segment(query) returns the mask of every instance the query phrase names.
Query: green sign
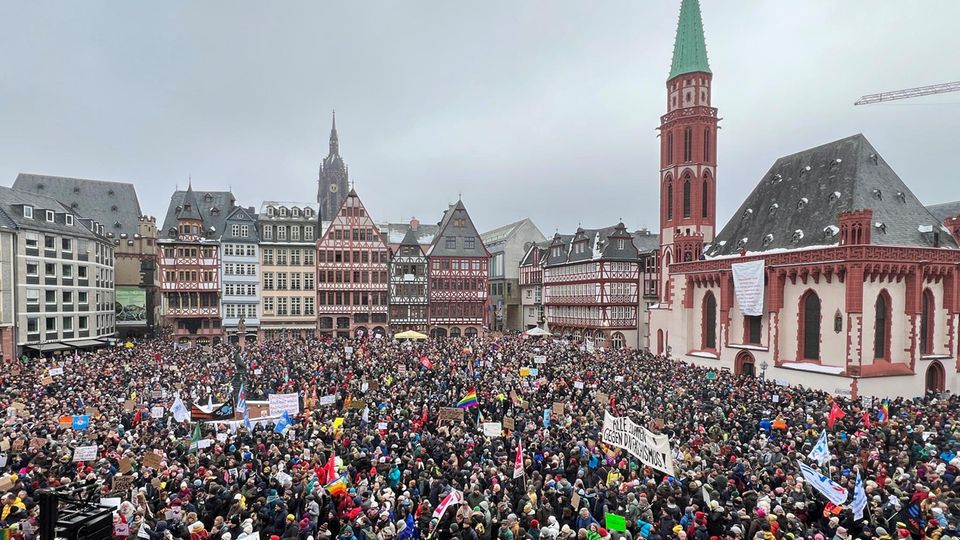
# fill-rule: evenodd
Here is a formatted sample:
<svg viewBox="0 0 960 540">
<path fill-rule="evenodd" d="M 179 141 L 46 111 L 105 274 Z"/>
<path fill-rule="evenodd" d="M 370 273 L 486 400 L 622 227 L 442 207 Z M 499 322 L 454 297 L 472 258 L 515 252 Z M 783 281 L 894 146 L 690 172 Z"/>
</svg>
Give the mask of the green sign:
<svg viewBox="0 0 960 540">
<path fill-rule="evenodd" d="M 711 371 L 706 373 L 706 379 L 709 380 L 713 380 L 717 379 L 717 373 Z"/>
<path fill-rule="evenodd" d="M 147 321 L 146 298 L 146 291 L 137 287 L 117 287 L 115 293 L 116 317 L 118 324 L 135 325 L 145 325 Z"/>
<path fill-rule="evenodd" d="M 626 530 L 626 521 L 624 516 L 609 513 L 605 513 L 605 524 L 607 529 L 616 531 L 625 532 Z"/>
</svg>

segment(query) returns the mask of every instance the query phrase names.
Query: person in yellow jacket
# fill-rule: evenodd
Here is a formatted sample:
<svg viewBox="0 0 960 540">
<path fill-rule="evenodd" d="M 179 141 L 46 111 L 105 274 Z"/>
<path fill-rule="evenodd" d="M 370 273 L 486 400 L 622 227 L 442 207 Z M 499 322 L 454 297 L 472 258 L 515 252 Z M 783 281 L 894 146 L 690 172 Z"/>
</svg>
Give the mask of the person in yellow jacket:
<svg viewBox="0 0 960 540">
<path fill-rule="evenodd" d="M 20 517 L 26 517 L 26 508 L 24 503 L 13 493 L 8 493 L 3 496 L 2 501 L 3 505 L 0 511 L 0 521 L 9 521 L 18 520 L 18 514 L 24 514 Z"/>
</svg>

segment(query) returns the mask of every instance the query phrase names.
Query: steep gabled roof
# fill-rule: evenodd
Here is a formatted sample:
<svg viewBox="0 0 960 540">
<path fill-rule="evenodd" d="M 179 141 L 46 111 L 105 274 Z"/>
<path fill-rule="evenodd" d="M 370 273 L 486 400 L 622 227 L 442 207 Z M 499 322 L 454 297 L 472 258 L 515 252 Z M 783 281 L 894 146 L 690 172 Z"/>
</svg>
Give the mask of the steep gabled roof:
<svg viewBox="0 0 960 540">
<path fill-rule="evenodd" d="M 400 243 L 401 246 L 414 246 L 419 247 L 420 245 L 417 235 L 413 228 L 408 226 L 407 231 Z"/>
<path fill-rule="evenodd" d="M 939 219 L 941 223 L 946 219 L 960 216 L 960 201 L 954 201 L 932 205 L 926 207 L 929 212 L 938 219 Z"/>
<path fill-rule="evenodd" d="M 142 214 L 135 187 L 132 183 L 75 178 L 23 173 L 19 173 L 12 188 L 53 198 L 78 215 L 95 220 L 104 226 L 105 230 L 113 233 L 118 237 L 123 233 L 132 238 L 138 231 L 138 225 Z"/>
<path fill-rule="evenodd" d="M 4 214 L 4 218 L 0 220 L 0 224 L 5 225 L 9 228 L 18 228 L 43 231 L 68 235 L 85 238 L 101 238 L 89 230 L 93 221 L 79 216 L 54 198 L 26 191 L 0 186 L 0 210 Z M 33 207 L 33 218 L 24 217 L 23 206 Z M 66 214 L 74 215 L 74 225 L 67 225 L 64 218 Z M 48 210 L 53 211 L 55 217 L 53 222 L 46 221 L 46 214 Z"/>
<path fill-rule="evenodd" d="M 438 232 L 434 237 L 431 245 L 427 252 L 427 256 L 489 257 L 489 253 L 483 243 L 462 201 L 458 201 L 446 210 L 440 223 Z M 456 238 L 455 248 L 447 248 L 446 238 Z M 463 240 L 467 238 L 474 238 L 474 248 L 468 248 Z"/>
<path fill-rule="evenodd" d="M 536 250 L 543 252 L 547 251 L 553 241 L 548 240 L 546 241 L 534 243 L 529 246 L 519 264 L 519 266 L 528 266 L 534 264 L 534 254 Z M 540 259 L 541 265 L 545 259 L 543 255 Z"/>
<path fill-rule="evenodd" d="M 659 236 L 645 231 L 630 233 L 622 222 L 612 226 L 598 229 L 587 229 L 579 228 L 574 235 L 562 235 L 556 234 L 547 247 L 548 251 L 545 256 L 545 265 L 550 266 L 560 264 L 596 260 L 611 260 L 636 261 L 640 255 L 657 249 L 659 245 Z M 562 248 L 559 255 L 554 255 L 552 248 L 558 246 Z M 575 245 L 582 242 L 585 247 L 578 252 Z M 623 249 L 616 240 L 624 240 Z"/>
<path fill-rule="evenodd" d="M 181 217 L 185 212 L 184 203 L 188 193 L 192 193 L 193 200 L 195 201 L 192 205 L 197 211 L 204 224 L 205 234 L 208 238 L 219 238 L 223 230 L 227 217 L 235 206 L 236 201 L 234 195 L 230 192 L 204 192 L 195 193 L 190 189 L 176 191 L 172 194 L 170 203 L 161 230 L 157 232 L 160 239 L 170 238 L 170 230 L 177 227 L 178 213 Z M 211 227 L 214 232 L 209 234 Z"/>
<path fill-rule="evenodd" d="M 740 241 L 748 252 L 762 252 L 774 249 L 793 249 L 838 244 L 838 213 L 869 208 L 873 211 L 873 230 L 870 242 L 879 245 L 932 247 L 932 239 L 920 231 L 921 227 L 940 226 L 941 220 L 926 209 L 862 134 L 858 134 L 778 159 L 717 236 L 713 245 L 707 249 L 706 256 L 732 255 L 738 252 Z M 956 242 L 948 235 L 941 235 L 941 247 L 957 248 Z"/>
<path fill-rule="evenodd" d="M 698 72 L 710 73 L 699 1 L 695 0 L 683 0 L 681 6 L 674 46 L 671 69 L 668 80 L 682 74 Z"/>
</svg>

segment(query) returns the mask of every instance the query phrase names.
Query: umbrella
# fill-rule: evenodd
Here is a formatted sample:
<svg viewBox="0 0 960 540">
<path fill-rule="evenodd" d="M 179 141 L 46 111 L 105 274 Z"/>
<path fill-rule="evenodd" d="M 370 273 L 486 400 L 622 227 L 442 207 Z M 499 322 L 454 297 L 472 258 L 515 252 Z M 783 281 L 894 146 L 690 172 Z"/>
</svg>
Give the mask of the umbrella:
<svg viewBox="0 0 960 540">
<path fill-rule="evenodd" d="M 399 339 L 424 340 L 428 338 L 428 336 L 424 334 L 412 330 L 408 330 L 394 335 L 394 338 Z"/>
<path fill-rule="evenodd" d="M 551 335 L 550 332 L 538 327 L 531 329 L 524 332 L 523 335 L 527 336 L 538 337 L 543 336 L 547 336 Z"/>
</svg>

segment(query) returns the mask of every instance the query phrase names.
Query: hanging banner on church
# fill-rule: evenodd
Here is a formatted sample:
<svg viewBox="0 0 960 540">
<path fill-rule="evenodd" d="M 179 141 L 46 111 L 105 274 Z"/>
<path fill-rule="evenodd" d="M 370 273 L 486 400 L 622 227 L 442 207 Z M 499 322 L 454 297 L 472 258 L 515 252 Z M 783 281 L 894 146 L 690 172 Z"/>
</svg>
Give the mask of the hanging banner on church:
<svg viewBox="0 0 960 540">
<path fill-rule="evenodd" d="M 742 313 L 747 316 L 762 316 L 763 310 L 764 272 L 765 261 L 761 260 L 732 264 L 731 266 L 737 302 Z"/>
<path fill-rule="evenodd" d="M 602 433 L 602 442 L 625 450 L 645 465 L 661 471 L 670 476 L 674 476 L 673 458 L 669 443 L 669 437 L 662 434 L 658 435 L 635 423 L 629 417 L 616 417 L 605 411 Z"/>
</svg>

